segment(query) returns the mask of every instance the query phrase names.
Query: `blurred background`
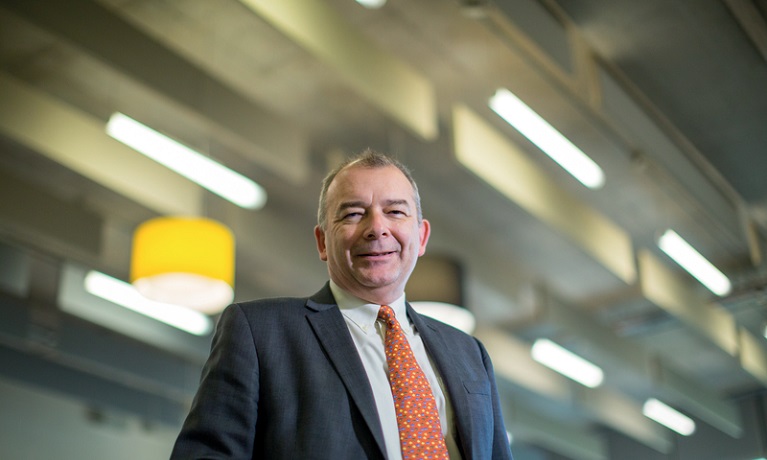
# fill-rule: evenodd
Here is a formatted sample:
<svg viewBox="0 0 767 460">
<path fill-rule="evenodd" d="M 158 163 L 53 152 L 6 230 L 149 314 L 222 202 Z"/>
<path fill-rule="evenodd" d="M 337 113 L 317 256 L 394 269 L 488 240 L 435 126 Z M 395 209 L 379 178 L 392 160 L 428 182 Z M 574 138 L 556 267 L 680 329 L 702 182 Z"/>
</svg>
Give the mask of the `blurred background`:
<svg viewBox="0 0 767 460">
<path fill-rule="evenodd" d="M 234 261 L 219 261 L 236 301 L 268 296 L 312 295 L 328 278 L 312 237 L 320 182 L 326 171 L 347 156 L 368 147 L 391 154 L 412 167 L 433 232 L 430 245 L 407 290 L 409 300 L 445 301 L 473 314 L 471 332 L 486 344 L 494 363 L 516 460 L 687 459 L 752 460 L 767 456 L 767 343 L 767 271 L 764 260 L 767 213 L 767 3 L 763 0 L 638 1 L 556 0 L 393 0 L 368 3 L 340 0 L 0 0 L 0 457 L 4 459 L 166 459 L 194 394 L 217 312 L 195 316 L 191 333 L 120 306 L 110 295 L 130 288 L 134 233 L 142 223 L 163 216 L 203 217 L 226 225 L 234 239 Z M 252 201 L 237 203 L 152 159 L 106 125 L 118 116 L 173 139 L 245 177 Z M 577 382 L 588 370 L 566 376 L 545 364 L 544 351 L 554 345 L 590 363 L 591 381 Z M 674 428 L 648 411 L 658 402 L 682 421 Z M 671 255 L 678 239 L 686 242 L 678 252 L 698 251 L 686 268 Z M 178 250 L 184 255 L 205 246 L 192 240 Z M 567 172 L 568 158 L 582 158 L 584 167 Z M 100 292 L 88 283 L 100 276 L 110 284 Z M 695 269 L 712 268 L 714 285 Z M 192 167 L 211 178 L 215 166 Z M 548 123 L 556 132 L 535 131 Z"/>
</svg>

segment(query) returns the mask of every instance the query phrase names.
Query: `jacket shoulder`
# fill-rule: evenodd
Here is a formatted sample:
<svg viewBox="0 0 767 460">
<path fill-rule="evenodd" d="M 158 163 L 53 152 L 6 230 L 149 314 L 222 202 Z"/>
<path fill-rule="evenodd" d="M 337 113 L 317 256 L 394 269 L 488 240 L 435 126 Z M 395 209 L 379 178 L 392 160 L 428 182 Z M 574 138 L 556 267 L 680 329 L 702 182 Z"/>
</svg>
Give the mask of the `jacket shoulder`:
<svg viewBox="0 0 767 460">
<path fill-rule="evenodd" d="M 233 305 L 245 311 L 257 309 L 261 309 L 293 307 L 302 307 L 306 305 L 310 297 L 273 297 L 271 298 L 265 298 L 246 301 L 238 302 Z"/>
</svg>

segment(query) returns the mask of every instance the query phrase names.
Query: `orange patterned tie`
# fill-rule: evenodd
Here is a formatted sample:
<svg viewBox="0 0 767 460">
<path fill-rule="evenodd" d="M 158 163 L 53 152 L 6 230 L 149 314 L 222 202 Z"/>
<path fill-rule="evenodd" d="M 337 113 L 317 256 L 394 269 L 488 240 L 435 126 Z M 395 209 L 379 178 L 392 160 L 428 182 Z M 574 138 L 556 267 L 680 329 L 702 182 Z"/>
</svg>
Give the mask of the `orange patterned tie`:
<svg viewBox="0 0 767 460">
<path fill-rule="evenodd" d="M 385 337 L 385 351 L 389 372 L 389 378 L 393 396 L 399 432 L 403 460 L 416 460 L 431 459 L 448 460 L 449 458 L 442 434 L 437 406 L 428 380 L 416 361 L 407 339 L 398 322 L 393 311 L 389 306 L 382 305 L 377 316 L 386 323 L 387 329 Z"/>
</svg>

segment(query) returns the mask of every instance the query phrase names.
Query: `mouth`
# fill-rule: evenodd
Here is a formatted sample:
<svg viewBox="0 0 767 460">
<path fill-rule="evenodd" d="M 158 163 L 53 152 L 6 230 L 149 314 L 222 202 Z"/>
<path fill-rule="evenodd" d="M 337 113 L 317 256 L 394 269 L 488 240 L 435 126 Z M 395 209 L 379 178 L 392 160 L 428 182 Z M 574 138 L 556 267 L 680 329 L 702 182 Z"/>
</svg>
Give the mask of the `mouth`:
<svg viewBox="0 0 767 460">
<path fill-rule="evenodd" d="M 375 259 L 384 258 L 391 255 L 396 253 L 396 251 L 372 251 L 370 252 L 360 253 L 356 256 L 368 259 Z"/>
</svg>

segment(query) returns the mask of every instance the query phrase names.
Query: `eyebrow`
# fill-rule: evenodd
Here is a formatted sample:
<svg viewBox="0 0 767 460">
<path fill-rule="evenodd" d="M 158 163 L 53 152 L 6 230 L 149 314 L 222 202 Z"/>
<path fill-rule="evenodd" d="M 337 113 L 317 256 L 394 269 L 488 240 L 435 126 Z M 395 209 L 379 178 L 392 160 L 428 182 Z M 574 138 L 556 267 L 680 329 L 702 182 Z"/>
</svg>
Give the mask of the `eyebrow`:
<svg viewBox="0 0 767 460">
<path fill-rule="evenodd" d="M 403 205 L 409 209 L 410 208 L 410 204 L 407 200 L 403 199 L 390 199 L 392 200 L 387 200 L 385 203 L 386 206 L 399 205 Z"/>
</svg>

